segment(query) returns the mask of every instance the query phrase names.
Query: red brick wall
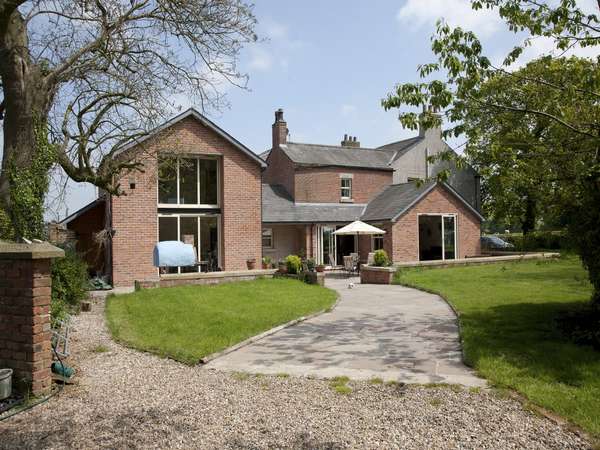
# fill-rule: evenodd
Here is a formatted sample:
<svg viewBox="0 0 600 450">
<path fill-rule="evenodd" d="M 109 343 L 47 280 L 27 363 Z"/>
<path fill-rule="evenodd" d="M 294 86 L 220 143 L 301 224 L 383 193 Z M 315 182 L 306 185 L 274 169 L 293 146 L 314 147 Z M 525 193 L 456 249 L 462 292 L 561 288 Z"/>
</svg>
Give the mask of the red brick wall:
<svg viewBox="0 0 600 450">
<path fill-rule="evenodd" d="M 13 387 L 22 380 L 26 381 L 34 395 L 39 395 L 49 391 L 51 384 L 51 376 L 50 367 L 52 362 L 50 332 L 50 317 L 49 313 L 51 293 L 50 259 L 23 260 L 7 259 L 0 259 L 0 368 L 13 368 Z"/>
<path fill-rule="evenodd" d="M 246 270 L 246 259 L 253 258 L 260 262 L 261 254 L 261 167 L 257 162 L 193 118 L 189 117 L 171 126 L 165 133 L 153 138 L 151 142 L 137 149 L 138 158 L 144 165 L 144 173 L 135 172 L 136 190 L 129 189 L 129 175 L 123 175 L 121 187 L 126 195 L 112 198 L 112 224 L 116 232 L 113 241 L 113 283 L 117 286 L 132 285 L 135 280 L 158 280 L 158 271 L 152 264 L 152 252 L 158 237 L 157 204 L 157 174 L 156 153 L 170 150 L 178 154 L 204 154 L 221 156 L 221 247 L 222 269 L 227 270 Z"/>
<path fill-rule="evenodd" d="M 419 261 L 419 238 L 418 213 L 457 213 L 457 258 L 463 258 L 470 256 L 480 255 L 480 219 L 454 196 L 441 186 L 437 186 L 424 198 L 415 205 L 392 226 L 392 233 L 387 233 L 384 238 L 384 248 L 395 262 Z"/>
<path fill-rule="evenodd" d="M 294 196 L 294 164 L 284 152 L 279 147 L 275 147 L 271 151 L 268 158 L 268 166 L 263 173 L 263 182 L 269 184 L 278 184 L 283 186 L 291 196 Z"/>
<path fill-rule="evenodd" d="M 387 186 L 392 183 L 393 173 L 389 171 L 382 171 L 348 168 L 323 167 L 313 168 L 297 167 L 295 174 L 295 192 L 294 197 L 297 202 L 309 202 L 340 203 L 340 174 L 353 174 L 352 193 L 354 203 L 367 203 Z"/>
</svg>

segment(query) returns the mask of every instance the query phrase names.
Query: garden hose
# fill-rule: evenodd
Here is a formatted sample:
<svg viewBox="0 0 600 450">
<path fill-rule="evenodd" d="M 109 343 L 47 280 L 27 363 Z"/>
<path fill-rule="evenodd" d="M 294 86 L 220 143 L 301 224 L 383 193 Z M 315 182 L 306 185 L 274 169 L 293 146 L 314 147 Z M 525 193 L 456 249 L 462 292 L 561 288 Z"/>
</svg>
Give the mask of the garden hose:
<svg viewBox="0 0 600 450">
<path fill-rule="evenodd" d="M 18 414 L 29 410 L 36 406 L 44 403 L 56 395 L 61 392 L 64 387 L 64 380 L 63 383 L 60 383 L 58 389 L 53 392 L 52 393 L 36 402 L 26 406 L 26 407 L 13 412 L 2 417 L 0 417 L 0 421 L 5 420 Z M 64 364 L 57 352 L 56 347 L 52 344 L 52 349 L 61 367 L 61 372 L 65 374 L 65 368 L 73 370 L 64 365 Z"/>
</svg>

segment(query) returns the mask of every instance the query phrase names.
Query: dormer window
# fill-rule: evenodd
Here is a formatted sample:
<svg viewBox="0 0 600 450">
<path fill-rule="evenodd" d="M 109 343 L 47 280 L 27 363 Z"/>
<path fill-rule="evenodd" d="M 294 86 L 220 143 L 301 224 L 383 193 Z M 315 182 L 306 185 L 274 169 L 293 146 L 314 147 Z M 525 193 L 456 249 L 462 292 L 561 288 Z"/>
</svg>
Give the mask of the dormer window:
<svg viewBox="0 0 600 450">
<path fill-rule="evenodd" d="M 352 201 L 352 175 L 340 175 L 340 196 L 342 201 Z"/>
</svg>

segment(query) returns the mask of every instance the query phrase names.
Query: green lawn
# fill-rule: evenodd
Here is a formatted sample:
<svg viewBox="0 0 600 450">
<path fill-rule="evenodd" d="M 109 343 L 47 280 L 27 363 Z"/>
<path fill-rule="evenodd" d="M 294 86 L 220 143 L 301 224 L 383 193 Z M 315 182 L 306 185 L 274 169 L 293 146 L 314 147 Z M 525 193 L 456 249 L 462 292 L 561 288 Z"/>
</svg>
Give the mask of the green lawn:
<svg viewBox="0 0 600 450">
<path fill-rule="evenodd" d="M 556 328 L 555 318 L 562 311 L 577 307 L 590 298 L 591 290 L 586 273 L 576 258 L 568 257 L 560 260 L 548 261 L 534 261 L 426 270 L 422 269 L 402 270 L 396 274 L 395 282 L 409 285 L 440 293 L 460 312 L 461 335 L 467 360 L 480 374 L 496 385 L 515 389 L 536 404 L 552 410 L 582 427 L 597 437 L 600 436 L 600 354 L 587 347 L 577 346 L 566 340 Z"/>
<path fill-rule="evenodd" d="M 332 290 L 290 279 L 262 279 L 211 286 L 186 286 L 143 290 L 135 293 L 108 298 L 106 313 L 109 328 L 115 339 L 136 348 L 172 358 L 190 364 L 196 364 L 201 357 L 222 350 L 247 338 L 299 317 L 329 308 L 335 301 L 337 294 Z"/>
</svg>

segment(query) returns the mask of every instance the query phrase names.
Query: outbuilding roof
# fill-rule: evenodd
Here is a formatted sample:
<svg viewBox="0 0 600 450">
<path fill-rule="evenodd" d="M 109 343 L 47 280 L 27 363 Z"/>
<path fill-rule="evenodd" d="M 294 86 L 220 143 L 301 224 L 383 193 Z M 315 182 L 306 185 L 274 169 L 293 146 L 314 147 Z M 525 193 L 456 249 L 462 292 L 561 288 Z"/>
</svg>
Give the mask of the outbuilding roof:
<svg viewBox="0 0 600 450">
<path fill-rule="evenodd" d="M 346 223 L 359 219 L 366 205 L 362 204 L 309 203 L 295 203 L 290 195 L 283 186 L 277 185 L 263 184 L 262 191 L 262 221 L 266 223 L 317 223 L 321 222 L 340 223 Z"/>
<path fill-rule="evenodd" d="M 370 201 L 360 219 L 366 221 L 390 220 L 394 221 L 408 210 L 423 198 L 438 185 L 446 189 L 465 205 L 474 214 L 481 220 L 483 220 L 483 216 L 451 186 L 444 182 L 430 181 L 431 182 L 421 183 L 413 182 L 390 185 L 372 200 Z"/>
</svg>

